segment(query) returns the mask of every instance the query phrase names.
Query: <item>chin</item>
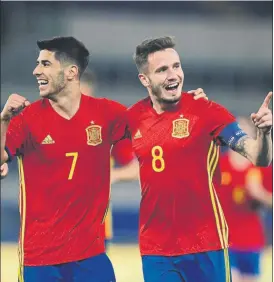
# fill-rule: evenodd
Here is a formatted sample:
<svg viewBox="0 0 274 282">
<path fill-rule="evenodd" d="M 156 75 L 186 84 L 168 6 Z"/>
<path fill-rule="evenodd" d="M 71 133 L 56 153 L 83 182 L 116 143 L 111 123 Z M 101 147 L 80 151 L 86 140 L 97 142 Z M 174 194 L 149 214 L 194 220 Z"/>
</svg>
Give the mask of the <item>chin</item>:
<svg viewBox="0 0 274 282">
<path fill-rule="evenodd" d="M 177 93 L 179 94 L 176 94 L 176 96 L 168 97 L 164 97 L 163 96 L 162 101 L 169 104 L 178 103 L 176 102 L 180 101 L 181 97 L 181 93 Z"/>
<path fill-rule="evenodd" d="M 47 92 L 40 92 L 40 97 L 45 98 L 47 98 L 49 95 L 49 93 Z"/>
</svg>

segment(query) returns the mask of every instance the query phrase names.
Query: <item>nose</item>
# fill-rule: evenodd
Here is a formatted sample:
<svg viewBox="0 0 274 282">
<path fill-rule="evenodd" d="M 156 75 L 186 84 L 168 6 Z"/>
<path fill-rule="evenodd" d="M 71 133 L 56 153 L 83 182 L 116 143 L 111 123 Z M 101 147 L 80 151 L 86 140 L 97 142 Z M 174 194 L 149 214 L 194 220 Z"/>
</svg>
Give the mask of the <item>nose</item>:
<svg viewBox="0 0 274 282">
<path fill-rule="evenodd" d="M 167 73 L 167 79 L 170 80 L 177 80 L 178 76 L 175 70 L 171 69 L 169 69 Z"/>
<path fill-rule="evenodd" d="M 41 68 L 38 64 L 34 69 L 33 71 L 33 75 L 36 76 L 40 75 L 41 73 Z"/>
</svg>

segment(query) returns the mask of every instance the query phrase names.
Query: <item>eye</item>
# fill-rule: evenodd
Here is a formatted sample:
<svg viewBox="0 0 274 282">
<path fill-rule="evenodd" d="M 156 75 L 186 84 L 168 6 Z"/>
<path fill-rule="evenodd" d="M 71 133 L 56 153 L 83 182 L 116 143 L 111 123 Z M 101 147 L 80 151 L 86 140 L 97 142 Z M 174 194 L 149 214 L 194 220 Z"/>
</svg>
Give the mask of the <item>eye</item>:
<svg viewBox="0 0 274 282">
<path fill-rule="evenodd" d="M 159 73 L 165 72 L 167 69 L 167 67 L 163 67 L 159 68 L 156 72 Z"/>
</svg>

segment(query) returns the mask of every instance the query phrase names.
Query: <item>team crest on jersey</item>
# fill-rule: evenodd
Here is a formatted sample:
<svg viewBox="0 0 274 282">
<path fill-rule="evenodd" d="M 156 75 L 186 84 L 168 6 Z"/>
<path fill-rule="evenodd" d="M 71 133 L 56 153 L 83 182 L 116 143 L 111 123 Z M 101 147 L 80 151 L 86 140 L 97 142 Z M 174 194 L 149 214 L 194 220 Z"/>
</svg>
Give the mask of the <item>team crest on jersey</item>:
<svg viewBox="0 0 274 282">
<path fill-rule="evenodd" d="M 101 131 L 102 127 L 101 126 L 93 124 L 86 128 L 87 138 L 87 144 L 93 146 L 94 146 L 98 145 L 102 143 L 102 135 Z"/>
<path fill-rule="evenodd" d="M 189 136 L 189 120 L 185 118 L 181 118 L 173 121 L 173 126 L 172 137 L 179 138 L 184 138 Z"/>
</svg>

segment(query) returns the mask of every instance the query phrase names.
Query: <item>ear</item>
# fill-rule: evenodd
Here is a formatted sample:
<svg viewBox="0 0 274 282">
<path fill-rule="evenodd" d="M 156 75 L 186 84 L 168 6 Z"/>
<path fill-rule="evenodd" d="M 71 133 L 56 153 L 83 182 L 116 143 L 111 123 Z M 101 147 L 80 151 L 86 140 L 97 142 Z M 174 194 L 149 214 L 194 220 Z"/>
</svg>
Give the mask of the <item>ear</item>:
<svg viewBox="0 0 274 282">
<path fill-rule="evenodd" d="M 138 75 L 138 77 L 140 81 L 144 87 L 148 87 L 150 86 L 150 82 L 148 78 L 145 74 L 142 73 Z"/>
<path fill-rule="evenodd" d="M 79 70 L 77 66 L 75 65 L 70 65 L 67 69 L 66 71 L 68 80 L 72 80 L 78 77 L 79 77 Z"/>
</svg>

